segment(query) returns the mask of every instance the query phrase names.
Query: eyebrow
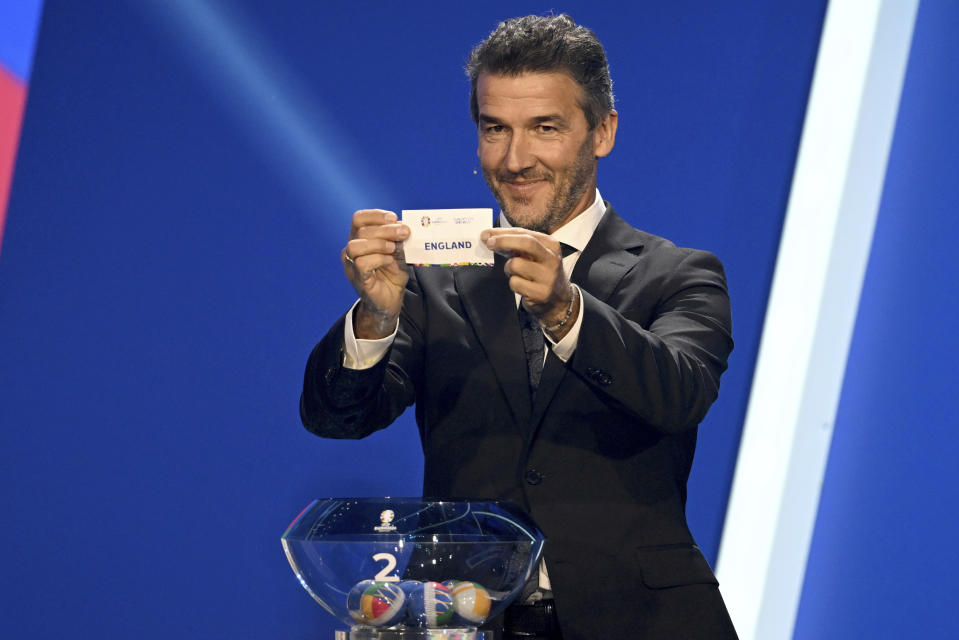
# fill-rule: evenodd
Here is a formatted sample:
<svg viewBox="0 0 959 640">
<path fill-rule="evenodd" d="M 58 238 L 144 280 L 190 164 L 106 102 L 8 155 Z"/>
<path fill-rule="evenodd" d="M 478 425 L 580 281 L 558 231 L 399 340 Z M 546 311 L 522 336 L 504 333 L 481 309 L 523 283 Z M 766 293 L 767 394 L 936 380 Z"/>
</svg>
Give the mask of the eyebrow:
<svg viewBox="0 0 959 640">
<path fill-rule="evenodd" d="M 565 118 L 559 114 L 548 114 L 546 115 L 536 116 L 530 119 L 529 123 L 534 125 L 546 122 L 554 122 L 562 126 L 566 126 L 567 122 Z M 477 117 L 480 124 L 502 124 L 501 119 L 482 113 Z"/>
<path fill-rule="evenodd" d="M 533 124 L 540 124 L 544 122 L 554 122 L 561 125 L 567 125 L 566 119 L 562 116 L 558 114 L 549 114 L 547 115 L 539 116 L 535 117 L 531 120 Z"/>
</svg>

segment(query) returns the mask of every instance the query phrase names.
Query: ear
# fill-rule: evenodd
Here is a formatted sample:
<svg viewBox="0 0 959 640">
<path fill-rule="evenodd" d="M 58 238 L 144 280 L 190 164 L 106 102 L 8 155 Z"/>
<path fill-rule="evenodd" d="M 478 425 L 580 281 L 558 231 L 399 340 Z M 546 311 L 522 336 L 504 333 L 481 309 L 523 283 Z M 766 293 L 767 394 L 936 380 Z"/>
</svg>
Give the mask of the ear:
<svg viewBox="0 0 959 640">
<path fill-rule="evenodd" d="M 611 110 L 601 122 L 596 127 L 593 132 L 594 140 L 594 154 L 597 158 L 606 156 L 611 152 L 614 146 L 616 133 L 618 124 L 618 115 L 615 110 Z"/>
</svg>

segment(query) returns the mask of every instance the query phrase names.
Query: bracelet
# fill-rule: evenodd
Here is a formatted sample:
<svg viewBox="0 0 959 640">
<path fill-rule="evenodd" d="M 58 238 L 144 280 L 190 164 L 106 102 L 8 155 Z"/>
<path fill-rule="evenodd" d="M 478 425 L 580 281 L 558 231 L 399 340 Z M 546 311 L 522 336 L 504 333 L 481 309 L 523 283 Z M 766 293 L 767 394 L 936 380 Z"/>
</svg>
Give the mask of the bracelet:
<svg viewBox="0 0 959 640">
<path fill-rule="evenodd" d="M 571 318 L 575 302 L 578 296 L 578 289 L 570 283 L 571 301 L 563 319 L 556 324 L 551 326 L 544 326 L 545 330 L 551 333 L 555 333 L 555 331 L 565 326 Z"/>
</svg>

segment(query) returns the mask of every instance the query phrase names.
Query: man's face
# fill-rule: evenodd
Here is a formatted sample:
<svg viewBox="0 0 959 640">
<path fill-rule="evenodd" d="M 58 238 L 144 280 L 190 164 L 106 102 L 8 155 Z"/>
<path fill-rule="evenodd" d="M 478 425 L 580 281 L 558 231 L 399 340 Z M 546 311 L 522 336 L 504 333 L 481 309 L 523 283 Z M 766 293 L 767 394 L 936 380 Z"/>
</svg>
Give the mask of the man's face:
<svg viewBox="0 0 959 640">
<path fill-rule="evenodd" d="M 511 225 L 550 234 L 587 208 L 593 202 L 596 180 L 596 157 L 606 155 L 612 148 L 616 125 L 616 112 L 612 113 L 591 132 L 580 104 L 582 90 L 568 74 L 560 72 L 534 73 L 511 76 L 480 74 L 477 83 L 477 102 L 479 110 L 479 133 L 478 154 L 485 179 Z"/>
</svg>

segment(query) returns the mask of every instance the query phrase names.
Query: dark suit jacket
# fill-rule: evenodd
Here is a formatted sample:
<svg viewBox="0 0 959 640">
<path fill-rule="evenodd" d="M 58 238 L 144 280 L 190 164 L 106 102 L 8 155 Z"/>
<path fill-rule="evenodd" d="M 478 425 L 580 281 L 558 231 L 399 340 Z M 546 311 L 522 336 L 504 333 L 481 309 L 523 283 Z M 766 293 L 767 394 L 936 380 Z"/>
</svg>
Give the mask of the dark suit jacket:
<svg viewBox="0 0 959 640">
<path fill-rule="evenodd" d="M 358 438 L 387 426 L 414 401 L 425 458 L 424 496 L 505 499 L 526 507 L 548 539 L 544 552 L 565 639 L 619 637 L 629 628 L 640 637 L 677 637 L 676 619 L 704 613 L 728 621 L 712 573 L 689 532 L 685 518 L 686 484 L 696 443 L 697 427 L 715 398 L 732 344 L 729 304 L 722 264 L 710 253 L 676 247 L 668 241 L 632 228 L 609 207 L 576 265 L 571 278 L 582 290 L 583 320 L 574 356 L 565 364 L 550 353 L 534 401 L 530 399 L 525 356 L 514 300 L 498 257 L 496 267 L 413 268 L 397 336 L 387 358 L 368 371 L 342 368 L 343 318 L 310 354 L 301 401 L 301 416 L 307 428 L 320 436 Z M 677 605 L 676 594 L 691 594 L 693 614 Z M 700 589 L 675 590 L 675 586 L 700 585 Z M 731 637 L 708 631 L 702 637 Z"/>
</svg>

